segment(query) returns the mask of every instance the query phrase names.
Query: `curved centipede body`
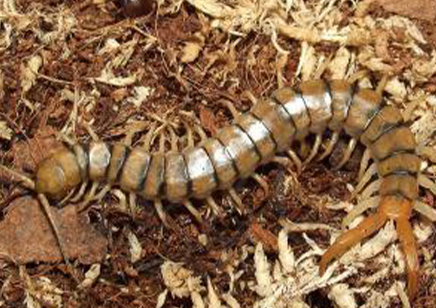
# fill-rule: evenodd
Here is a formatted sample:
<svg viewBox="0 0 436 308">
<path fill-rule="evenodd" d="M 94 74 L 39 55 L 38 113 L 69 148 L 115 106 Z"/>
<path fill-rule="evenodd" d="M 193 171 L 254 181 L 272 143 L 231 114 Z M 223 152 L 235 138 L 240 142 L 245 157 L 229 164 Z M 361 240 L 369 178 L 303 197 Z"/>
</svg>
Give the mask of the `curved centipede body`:
<svg viewBox="0 0 436 308">
<path fill-rule="evenodd" d="M 411 226 L 409 221 L 414 203 L 419 193 L 419 175 L 421 160 L 416 151 L 416 141 L 411 131 L 404 123 L 402 115 L 396 107 L 386 105 L 380 93 L 369 89 L 362 89 L 344 80 L 315 80 L 302 83 L 298 90 L 287 88 L 278 89 L 271 97 L 258 101 L 250 111 L 237 116 L 230 125 L 220 130 L 217 135 L 203 140 L 199 144 L 179 150 L 174 146 L 170 152 L 163 151 L 151 152 L 145 147 L 132 147 L 121 143 L 111 144 L 95 141 L 86 146 L 75 144 L 56 153 L 41 163 L 36 171 L 35 191 L 41 196 L 57 199 L 63 198 L 75 187 L 85 182 L 107 183 L 109 187 L 118 186 L 124 191 L 136 194 L 148 200 L 154 201 L 160 217 L 165 220 L 160 200 L 184 203 L 197 218 L 202 219 L 189 200 L 194 199 L 206 199 L 210 202 L 213 191 L 230 189 L 236 180 L 252 176 L 257 167 L 272 160 L 277 153 L 288 153 L 293 159 L 297 166 L 310 162 L 319 152 L 323 133 L 328 129 L 332 131 L 332 137 L 319 159 L 329 156 L 342 130 L 352 139 L 339 167 L 346 163 L 358 140 L 366 146 L 376 164 L 376 169 L 381 179 L 379 189 L 379 204 L 375 213 L 369 216 L 355 228 L 344 233 L 327 249 L 320 262 L 320 273 L 324 272 L 328 263 L 345 252 L 352 246 L 378 230 L 389 220 L 395 221 L 399 238 L 405 253 L 408 273 L 408 295 L 413 298 L 418 290 L 418 256 Z M 302 164 L 291 148 L 294 141 L 303 141 L 308 134 L 316 134 L 316 141 L 311 151 Z"/>
</svg>

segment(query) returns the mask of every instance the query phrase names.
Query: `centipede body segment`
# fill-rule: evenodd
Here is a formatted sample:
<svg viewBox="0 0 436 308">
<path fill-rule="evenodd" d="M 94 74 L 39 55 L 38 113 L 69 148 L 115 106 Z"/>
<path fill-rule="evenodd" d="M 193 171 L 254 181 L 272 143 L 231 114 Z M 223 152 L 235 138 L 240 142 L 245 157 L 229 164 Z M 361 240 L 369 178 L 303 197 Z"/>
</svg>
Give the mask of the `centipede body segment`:
<svg viewBox="0 0 436 308">
<path fill-rule="evenodd" d="M 358 140 L 368 148 L 376 164 L 381 183 L 379 190 L 380 202 L 376 212 L 368 217 L 354 229 L 343 233 L 326 252 L 320 261 L 320 272 L 324 272 L 328 263 L 346 251 L 352 246 L 381 228 L 387 220 L 394 220 L 405 253 L 409 280 L 408 289 L 410 297 L 414 297 L 418 289 L 418 272 L 419 266 L 416 247 L 409 220 L 414 202 L 418 197 L 418 178 L 421 160 L 415 151 L 417 144 L 411 131 L 404 123 L 400 112 L 397 108 L 385 104 L 381 94 L 369 89 L 361 89 L 344 80 L 315 80 L 302 83 L 298 89 L 284 88 L 277 90 L 271 97 L 261 100 L 248 112 L 240 115 L 228 126 L 220 130 L 218 134 L 184 149 L 175 148 L 167 152 L 162 149 L 152 153 L 145 147 L 132 147 L 123 143 L 111 144 L 95 141 L 86 146 L 75 144 L 68 149 L 57 152 L 39 165 L 36 175 L 36 192 L 54 199 L 61 199 L 82 182 L 106 183 L 110 186 L 118 186 L 125 191 L 155 202 L 159 214 L 164 217 L 161 200 L 183 203 L 200 220 L 200 215 L 188 200 L 193 198 L 210 200 L 213 191 L 230 189 L 235 181 L 252 175 L 257 167 L 272 160 L 276 154 L 289 152 L 295 142 L 303 141 L 309 133 L 316 134 L 316 142 L 305 164 L 318 155 L 321 159 L 329 155 L 338 138 L 339 132 L 344 131 L 352 139 L 340 165 L 344 164 L 350 156 Z M 332 137 L 323 154 L 319 155 L 322 136 L 327 129 L 332 130 Z"/>
</svg>

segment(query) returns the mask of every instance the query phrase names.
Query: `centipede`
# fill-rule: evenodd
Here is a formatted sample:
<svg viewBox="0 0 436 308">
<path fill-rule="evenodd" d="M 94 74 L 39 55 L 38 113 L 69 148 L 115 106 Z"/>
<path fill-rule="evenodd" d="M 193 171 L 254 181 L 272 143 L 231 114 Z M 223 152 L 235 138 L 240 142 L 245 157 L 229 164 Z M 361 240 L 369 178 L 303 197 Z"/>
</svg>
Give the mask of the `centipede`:
<svg viewBox="0 0 436 308">
<path fill-rule="evenodd" d="M 336 168 L 341 168 L 348 160 L 359 142 L 366 148 L 360 167 L 358 188 L 362 188 L 374 176 L 379 176 L 375 184 L 377 195 L 373 200 L 376 204 L 376 209 L 354 228 L 343 232 L 325 252 L 319 263 L 320 275 L 324 273 L 328 264 L 343 254 L 356 244 L 378 231 L 389 221 L 394 221 L 406 263 L 408 296 L 413 299 L 419 290 L 419 261 L 417 247 L 410 220 L 414 208 L 423 213 L 431 206 L 418 202 L 420 186 L 427 186 L 429 179 L 420 173 L 422 160 L 417 150 L 417 144 L 414 135 L 397 107 L 388 104 L 381 91 L 359 87 L 356 82 L 344 80 L 319 80 L 303 81 L 298 87 L 284 87 L 277 90 L 270 96 L 256 101 L 249 111 L 241 113 L 232 108 L 234 119 L 210 138 L 200 130 L 201 140 L 195 143 L 191 140 L 185 148 L 179 149 L 176 142 L 171 141 L 171 149 L 160 146 L 158 150 L 151 151 L 150 140 L 157 126 L 149 126 L 141 146 L 131 146 L 131 136 L 125 142 L 109 143 L 101 141 L 96 137 L 87 144 L 69 142 L 68 146 L 54 153 L 39 164 L 34 177 L 26 176 L 2 167 L 20 177 L 24 186 L 34 191 L 46 212 L 50 212 L 49 200 L 59 200 L 71 197 L 72 201 L 84 198 L 88 201 L 100 197 L 116 186 L 133 197 L 138 196 L 153 202 L 161 221 L 168 223 L 162 201 L 183 204 L 198 220 L 202 220 L 200 211 L 193 205 L 192 200 L 197 199 L 205 200 L 215 213 L 219 215 L 220 209 L 211 195 L 218 190 L 227 191 L 237 200 L 233 185 L 238 180 L 254 176 L 257 168 L 272 161 L 279 155 L 286 156 L 299 171 L 314 160 L 322 160 L 331 154 L 341 135 L 345 133 L 349 138 L 348 146 Z M 308 135 L 314 135 L 314 144 L 306 156 L 301 158 L 293 148 L 294 143 L 304 141 Z M 49 218 L 61 250 L 62 244 L 54 219 Z M 322 143 L 326 131 L 330 131 L 328 142 Z M 92 183 L 91 192 L 84 194 L 88 183 Z M 239 199 L 238 207 L 243 213 L 243 206 Z M 97 193 L 97 186 L 104 189 Z M 370 159 L 374 162 L 368 167 Z"/>
</svg>

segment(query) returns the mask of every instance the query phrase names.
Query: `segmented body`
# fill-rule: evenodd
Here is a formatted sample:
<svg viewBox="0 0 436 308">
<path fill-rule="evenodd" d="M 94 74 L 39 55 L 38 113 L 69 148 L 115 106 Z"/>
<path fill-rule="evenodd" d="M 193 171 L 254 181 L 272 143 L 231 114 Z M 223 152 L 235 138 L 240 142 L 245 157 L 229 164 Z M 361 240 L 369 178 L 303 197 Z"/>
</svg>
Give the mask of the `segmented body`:
<svg viewBox="0 0 436 308">
<path fill-rule="evenodd" d="M 194 198 L 207 198 L 215 191 L 228 189 L 239 179 L 251 176 L 257 167 L 268 162 L 277 154 L 290 149 L 294 141 L 303 140 L 310 132 L 320 137 L 328 128 L 336 134 L 343 129 L 353 140 L 360 140 L 370 151 L 381 179 L 379 192 L 380 202 L 377 212 L 366 219 L 356 228 L 345 233 L 327 251 L 321 261 L 320 268 L 323 273 L 327 263 L 367 236 L 381 228 L 389 218 L 396 221 L 400 240 L 406 253 L 406 261 L 409 271 L 409 293 L 412 297 L 416 293 L 418 281 L 418 259 L 409 220 L 414 200 L 418 198 L 419 188 L 418 178 L 421 160 L 415 150 L 417 145 L 411 130 L 405 125 L 401 113 L 397 108 L 385 104 L 380 94 L 370 89 L 360 89 L 345 80 L 322 81 L 316 80 L 302 83 L 298 90 L 283 88 L 276 91 L 271 97 L 257 102 L 251 110 L 239 116 L 228 126 L 220 130 L 217 135 L 207 139 L 197 145 L 180 151 L 158 152 L 149 152 L 140 147 L 131 148 L 120 143 L 113 145 L 101 142 L 93 142 L 86 148 L 76 143 L 70 150 L 62 150 L 41 163 L 37 171 L 36 192 L 59 199 L 83 181 L 104 182 L 119 186 L 125 191 L 135 193 L 149 200 L 167 200 L 171 202 L 180 202 Z"/>
<path fill-rule="evenodd" d="M 74 145 L 71 150 L 62 150 L 41 163 L 37 171 L 36 190 L 51 197 L 61 198 L 72 188 L 85 181 L 106 182 L 119 185 L 123 190 L 136 193 L 149 200 L 164 199 L 174 202 L 192 198 L 205 198 L 218 189 L 228 189 L 237 180 L 251 175 L 258 166 L 267 162 L 277 154 L 289 149 L 293 141 L 302 139 L 309 133 L 321 134 L 328 128 L 334 131 L 344 130 L 350 137 L 357 138 L 371 150 L 372 156 L 378 165 L 378 173 L 383 179 L 380 191 L 380 196 L 395 195 L 412 200 L 416 199 L 418 192 L 417 176 L 420 166 L 420 159 L 415 153 L 416 143 L 413 135 L 409 128 L 403 124 L 403 119 L 399 110 L 392 106 L 385 106 L 381 96 L 369 89 L 357 89 L 346 81 L 327 81 L 317 80 L 303 83 L 298 91 L 288 88 L 279 89 L 268 99 L 260 101 L 248 112 L 235 119 L 232 124 L 219 131 L 217 135 L 194 147 L 180 151 L 171 151 L 167 153 L 150 153 L 141 148 L 131 148 L 122 144 L 92 143 L 85 148 L 79 144 Z"/>
</svg>

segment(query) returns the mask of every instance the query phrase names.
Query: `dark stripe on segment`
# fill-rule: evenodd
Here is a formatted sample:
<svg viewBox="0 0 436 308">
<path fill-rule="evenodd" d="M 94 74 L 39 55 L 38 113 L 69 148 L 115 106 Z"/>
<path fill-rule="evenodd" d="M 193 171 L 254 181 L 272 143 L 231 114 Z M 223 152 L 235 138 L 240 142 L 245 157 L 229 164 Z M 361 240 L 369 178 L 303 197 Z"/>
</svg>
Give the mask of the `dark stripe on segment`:
<svg viewBox="0 0 436 308">
<path fill-rule="evenodd" d="M 280 101 L 274 96 L 271 97 L 271 98 L 274 103 L 277 103 L 275 104 L 284 110 L 284 111 L 288 116 L 292 125 L 294 128 L 294 133 L 292 137 L 293 139 L 295 136 L 296 133 L 297 135 L 297 130 L 298 130 L 294 120 L 292 116 L 285 107 L 285 104 L 280 103 Z M 277 144 L 276 139 L 275 141 L 273 135 L 271 132 L 262 121 L 262 124 L 266 127 L 270 134 L 275 144 L 275 145 L 277 149 Z M 302 99 L 306 109 L 306 112 L 308 112 L 307 106 L 304 100 Z M 301 97 L 301 93 L 295 93 L 298 95 Z M 310 113 L 309 115 L 309 120 L 310 118 Z"/>
<path fill-rule="evenodd" d="M 371 124 L 376 117 L 380 112 L 386 105 L 386 103 L 382 96 L 379 104 L 375 110 L 374 109 L 366 124 L 361 134 L 362 135 L 367 129 Z"/>
<path fill-rule="evenodd" d="M 88 168 L 89 164 L 89 157 L 88 153 L 81 144 L 75 143 L 77 144 L 71 145 L 73 146 L 68 145 L 68 147 L 74 154 L 79 166 L 81 176 L 83 181 L 87 180 L 89 176 Z M 85 160 L 84 164 L 85 164 L 84 168 L 82 168 L 81 164 L 80 166 L 79 157 L 81 154 Z M 81 149 L 77 151 L 76 149 Z M 77 152 L 81 151 L 80 152 L 80 153 Z"/>
<path fill-rule="evenodd" d="M 416 177 L 418 173 L 417 172 L 413 172 L 408 170 L 396 170 L 390 173 L 385 175 L 384 177 L 386 177 L 392 175 L 404 175 L 402 176 L 406 175 L 414 177 Z"/>
<path fill-rule="evenodd" d="M 193 192 L 193 183 L 190 175 L 189 172 L 187 165 L 186 158 L 185 160 L 185 155 L 181 154 L 182 158 L 185 168 L 187 179 L 187 196 L 191 196 Z M 205 151 L 207 155 L 207 151 Z M 208 157 L 209 159 L 209 156 Z"/>
<path fill-rule="evenodd" d="M 161 180 L 160 184 L 159 182 L 158 192 L 158 196 L 164 196 L 165 194 L 164 186 L 165 182 L 166 163 L 166 159 L 165 155 L 162 156 L 163 162 L 163 169 L 160 174 Z"/>
<path fill-rule="evenodd" d="M 397 123 L 393 124 L 389 124 L 389 126 L 383 128 L 379 135 L 371 142 L 372 145 L 376 143 L 382 136 L 394 129 L 401 128 L 399 127 L 406 126 L 402 123 Z"/>
<path fill-rule="evenodd" d="M 358 85 L 356 80 L 352 85 L 351 83 L 351 91 L 349 101 L 347 102 L 347 106 L 345 118 L 344 117 L 343 123 L 347 122 L 348 117 L 351 106 L 354 102 L 354 97 L 357 92 L 358 88 Z"/>
<path fill-rule="evenodd" d="M 109 153 L 110 156 L 109 163 L 104 173 L 104 177 L 107 181 L 108 177 L 108 176 L 111 164 L 113 148 L 113 144 L 111 143 L 110 142 L 107 146 Z"/>
<path fill-rule="evenodd" d="M 214 180 L 217 185 L 217 187 L 220 187 L 220 183 L 221 184 L 217 174 L 216 168 L 209 154 L 205 148 L 201 146 L 201 148 L 206 154 L 206 155 L 210 162 L 212 166 L 213 170 L 213 176 Z M 191 192 L 192 190 L 192 182 L 190 179 L 191 183 Z M 188 177 L 190 180 L 189 172 L 186 173 L 188 173 Z M 183 158 L 185 161 L 184 155 Z M 185 163 L 186 165 L 186 160 Z"/>
<path fill-rule="evenodd" d="M 382 162 L 398 154 L 416 154 L 414 149 L 406 150 L 407 149 L 403 149 L 401 150 L 397 150 L 391 153 L 387 156 L 384 158 L 378 161 L 381 162 Z"/>
<path fill-rule="evenodd" d="M 119 183 L 123 168 L 124 168 L 125 164 L 125 163 L 128 159 L 130 155 L 131 151 L 132 150 L 128 147 L 124 148 L 126 149 L 123 156 L 123 160 L 120 162 L 116 175 L 115 182 L 118 183 Z"/>
<path fill-rule="evenodd" d="M 228 151 L 227 146 L 225 146 L 218 138 L 214 139 L 217 140 L 224 149 L 224 150 L 230 159 L 233 168 L 236 172 L 236 177 L 239 178 L 241 173 L 240 174 L 240 170 L 237 168 L 234 157 L 231 155 L 232 154 Z"/>
<path fill-rule="evenodd" d="M 149 154 L 150 158 L 148 161 L 144 161 L 144 162 L 141 166 L 142 171 L 141 173 L 141 177 L 136 188 L 136 191 L 141 192 L 143 191 L 145 185 L 145 181 L 147 177 L 151 164 L 151 160 L 153 156 Z M 130 155 L 130 150 L 129 153 Z M 124 161 L 126 161 L 125 159 Z"/>
<path fill-rule="evenodd" d="M 303 96 L 300 88 L 299 88 L 295 90 L 295 92 L 302 100 L 307 112 L 309 119 L 310 120 L 308 126 L 308 130 L 311 127 L 312 123 L 312 119 L 309 108 L 308 107 L 305 99 L 304 96 Z M 293 122 L 295 128 L 295 122 Z"/>
<path fill-rule="evenodd" d="M 320 79 L 324 82 L 325 86 L 325 93 L 326 97 L 327 95 L 329 96 L 330 104 L 329 103 L 331 117 L 327 122 L 328 125 L 328 121 L 329 123 L 332 117 L 333 119 L 334 114 L 333 99 L 333 97 L 330 83 L 326 80 L 324 79 Z"/>
<path fill-rule="evenodd" d="M 90 160 L 89 155 L 90 147 L 90 143 L 86 142 L 88 143 L 84 143 L 83 147 L 86 153 L 87 161 L 87 170 L 86 168 L 87 175 L 87 179 L 89 179 L 90 175 Z"/>
<path fill-rule="evenodd" d="M 271 131 L 265 124 L 262 120 L 262 119 L 258 117 L 253 113 L 250 110 L 249 114 L 263 125 L 268 132 L 270 136 L 270 137 L 274 144 L 274 147 L 275 151 L 276 151 L 278 147 L 277 142 L 274 138 L 274 136 Z M 274 97 L 274 101 L 276 102 L 277 101 Z M 292 118 L 291 119 L 293 122 Z M 294 126 L 295 128 L 295 125 Z"/>
<path fill-rule="evenodd" d="M 240 129 L 249 139 L 253 145 L 253 148 L 258 158 L 258 161 L 260 161 L 262 160 L 262 156 L 256 144 L 249 134 L 238 124 L 232 124 L 234 125 Z"/>
</svg>

